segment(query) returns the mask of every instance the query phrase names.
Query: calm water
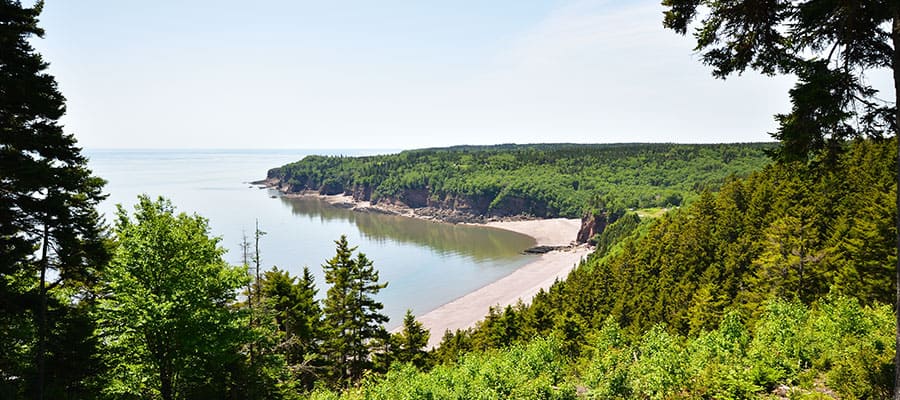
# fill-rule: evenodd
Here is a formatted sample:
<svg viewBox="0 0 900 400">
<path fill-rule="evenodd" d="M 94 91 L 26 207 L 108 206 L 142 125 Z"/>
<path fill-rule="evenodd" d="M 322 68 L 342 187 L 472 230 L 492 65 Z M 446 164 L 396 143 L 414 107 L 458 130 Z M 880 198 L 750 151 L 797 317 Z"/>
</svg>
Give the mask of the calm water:
<svg viewBox="0 0 900 400">
<path fill-rule="evenodd" d="M 100 208 L 110 222 L 117 203 L 131 211 L 140 193 L 169 198 L 179 211 L 195 212 L 209 219 L 212 233 L 222 238 L 221 245 L 227 249 L 226 259 L 235 264 L 240 264 L 239 244 L 243 233 L 251 236 L 257 219 L 261 229 L 267 233 L 260 241 L 262 264 L 268 268 L 274 265 L 298 275 L 306 265 L 315 273 L 321 297 L 326 290 L 321 264 L 334 255 L 334 240 L 343 234 L 373 261 L 380 274 L 380 281 L 390 283 L 378 296 L 391 320 L 389 327 L 399 325 L 407 308 L 420 315 L 510 273 L 531 259 L 520 252 L 533 245 L 533 240 L 525 236 L 496 229 L 443 224 L 402 217 L 355 212 L 331 206 L 317 199 L 294 199 L 277 196 L 276 192 L 246 183 L 264 178 L 268 169 L 299 159 L 312 152 L 300 150 L 235 151 L 231 150 L 85 150 L 94 173 L 108 181 L 105 191 L 110 195 Z M 375 153 L 370 151 L 326 151 L 316 150 L 317 154 L 365 155 Z"/>
</svg>

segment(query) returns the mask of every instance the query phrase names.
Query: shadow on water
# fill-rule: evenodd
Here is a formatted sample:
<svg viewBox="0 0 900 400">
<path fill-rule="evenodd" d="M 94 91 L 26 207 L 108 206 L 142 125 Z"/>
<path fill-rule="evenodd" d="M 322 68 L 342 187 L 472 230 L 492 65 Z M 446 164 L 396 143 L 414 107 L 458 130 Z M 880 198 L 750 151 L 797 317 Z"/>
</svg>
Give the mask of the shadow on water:
<svg viewBox="0 0 900 400">
<path fill-rule="evenodd" d="M 292 198 L 288 197 L 280 197 L 282 204 L 290 208 L 294 215 L 323 222 L 334 221 L 347 221 L 356 225 L 363 236 L 371 240 L 381 242 L 387 241 L 425 246 L 442 255 L 460 255 L 480 262 L 503 260 L 520 256 L 522 251 L 534 245 L 535 241 L 528 236 L 499 229 L 474 226 L 442 223 L 401 216 L 354 211 L 334 206 L 321 199 L 313 197 Z"/>
</svg>

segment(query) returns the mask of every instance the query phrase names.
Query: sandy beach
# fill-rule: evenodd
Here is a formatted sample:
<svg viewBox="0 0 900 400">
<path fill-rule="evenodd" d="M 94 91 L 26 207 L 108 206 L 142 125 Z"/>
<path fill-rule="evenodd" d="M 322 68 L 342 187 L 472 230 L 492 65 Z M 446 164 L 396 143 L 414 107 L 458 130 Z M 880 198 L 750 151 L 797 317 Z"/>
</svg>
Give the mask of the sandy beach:
<svg viewBox="0 0 900 400">
<path fill-rule="evenodd" d="M 541 289 L 547 289 L 558 279 L 565 279 L 570 271 L 593 250 L 586 245 L 574 246 L 574 242 L 582 222 L 577 219 L 556 218 L 527 220 L 499 221 L 472 224 L 517 232 L 534 238 L 537 246 L 568 246 L 567 248 L 533 256 L 534 260 L 504 277 L 439 307 L 423 315 L 416 317 L 431 333 L 427 348 L 436 347 L 447 330 L 465 329 L 473 326 L 487 315 L 491 306 L 504 307 L 515 304 L 520 300 L 528 304 Z M 435 220 L 432 216 L 418 214 L 412 209 L 390 205 L 373 205 L 369 202 L 354 200 L 351 196 L 341 195 L 324 196 L 314 192 L 305 192 L 285 195 L 294 197 L 309 196 L 321 198 L 335 206 L 352 209 L 362 212 L 380 212 L 422 219 Z"/>
<path fill-rule="evenodd" d="M 591 249 L 585 246 L 578 246 L 567 250 L 555 251 L 535 256 L 535 260 L 520 268 L 503 278 L 459 298 L 417 318 L 431 333 L 427 348 L 435 347 L 439 344 L 446 330 L 466 329 L 473 326 L 487 314 L 491 306 L 503 307 L 517 303 L 519 299 L 527 303 L 542 289 L 547 289 L 558 279 L 564 279 L 583 257 L 590 253 Z M 549 219 L 538 220 L 499 222 L 492 222 L 482 225 L 513 231 L 531 236 L 536 239 L 539 245 L 557 246 L 570 244 L 575 237 L 580 226 L 580 221 L 576 219 Z"/>
</svg>

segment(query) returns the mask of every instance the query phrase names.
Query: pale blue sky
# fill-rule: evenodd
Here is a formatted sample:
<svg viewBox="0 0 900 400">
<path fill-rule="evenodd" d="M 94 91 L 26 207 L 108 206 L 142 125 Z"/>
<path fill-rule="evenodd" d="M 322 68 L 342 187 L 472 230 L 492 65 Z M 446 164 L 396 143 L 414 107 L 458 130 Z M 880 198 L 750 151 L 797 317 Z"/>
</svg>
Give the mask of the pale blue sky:
<svg viewBox="0 0 900 400">
<path fill-rule="evenodd" d="M 763 78 L 750 73 L 724 81 L 713 79 L 692 51 L 692 42 L 662 28 L 660 1 L 389 1 L 152 1 L 48 0 L 41 21 L 48 35 L 34 44 L 46 56 L 68 102 L 67 130 L 74 133 L 82 146 L 97 148 L 410 148 L 464 144 L 555 142 L 712 142 L 767 141 L 775 126 L 771 115 L 788 110 L 786 91 L 792 82 L 785 78 Z"/>
</svg>

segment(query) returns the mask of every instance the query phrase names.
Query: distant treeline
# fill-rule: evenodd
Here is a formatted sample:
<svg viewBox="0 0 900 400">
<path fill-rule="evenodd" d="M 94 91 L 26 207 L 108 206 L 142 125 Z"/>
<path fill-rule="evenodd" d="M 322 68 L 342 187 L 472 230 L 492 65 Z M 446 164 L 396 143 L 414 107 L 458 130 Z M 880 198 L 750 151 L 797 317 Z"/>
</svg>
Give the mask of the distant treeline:
<svg viewBox="0 0 900 400">
<path fill-rule="evenodd" d="M 743 176 L 760 169 L 771 161 L 766 152 L 774 148 L 774 144 L 755 143 L 751 144 L 548 144 L 477 146 L 462 146 L 404 151 L 397 154 L 361 157 L 311 156 L 269 171 L 268 176 L 289 191 L 313 190 L 325 194 L 347 193 L 364 200 L 401 201 L 413 207 L 432 205 L 451 207 L 448 198 L 465 199 L 470 204 L 483 204 L 474 211 L 502 215 L 507 211 L 545 217 L 579 217 L 588 208 L 633 208 L 677 206 L 694 197 L 705 188 L 717 188 L 731 175 Z"/>
</svg>

